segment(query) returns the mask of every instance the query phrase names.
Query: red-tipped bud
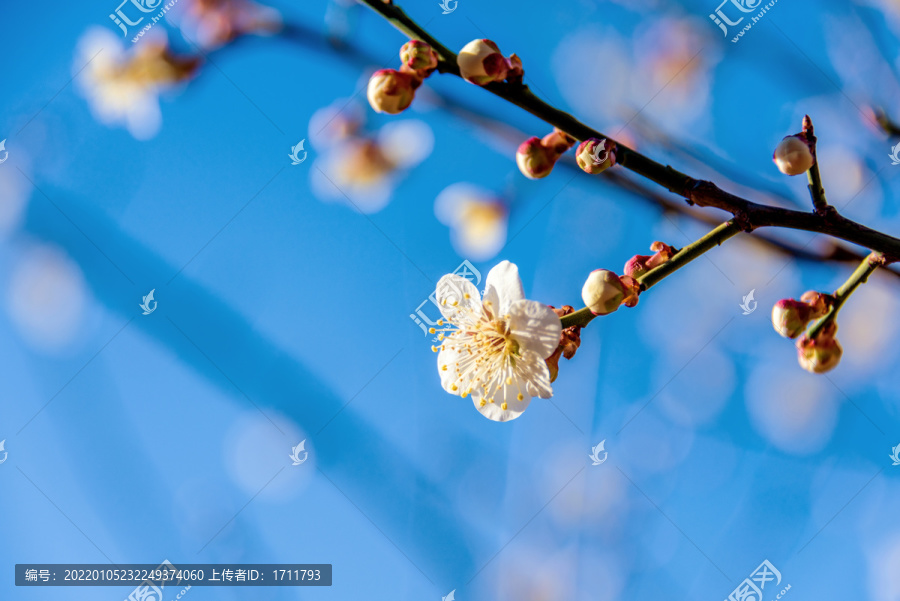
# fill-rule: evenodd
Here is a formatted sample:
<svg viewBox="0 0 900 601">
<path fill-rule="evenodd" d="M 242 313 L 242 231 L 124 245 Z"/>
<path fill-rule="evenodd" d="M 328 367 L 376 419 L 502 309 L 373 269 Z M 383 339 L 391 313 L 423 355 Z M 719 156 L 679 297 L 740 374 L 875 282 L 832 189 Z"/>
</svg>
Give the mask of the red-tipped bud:
<svg viewBox="0 0 900 601">
<path fill-rule="evenodd" d="M 419 40 L 411 40 L 402 46 L 400 53 L 401 60 L 406 68 L 415 71 L 430 71 L 437 67 L 438 63 L 438 58 L 437 54 L 430 45 Z"/>
<path fill-rule="evenodd" d="M 409 107 L 414 98 L 416 89 L 422 82 L 413 74 L 390 69 L 382 69 L 374 73 L 369 81 L 367 89 L 367 97 L 372 108 L 377 112 L 382 113 L 397 114 Z"/>
<path fill-rule="evenodd" d="M 485 85 L 492 82 L 508 79 L 513 80 L 520 80 L 523 73 L 521 60 L 514 54 L 507 58 L 501 54 L 499 48 L 493 41 L 485 39 L 476 39 L 467 44 L 459 53 L 457 61 L 461 76 L 468 81 L 477 85 Z"/>
<path fill-rule="evenodd" d="M 797 341 L 798 361 L 801 367 L 809 372 L 819 374 L 828 372 L 838 365 L 842 356 L 842 348 L 835 336 L 837 329 L 837 324 L 833 322 L 827 325 L 815 339 L 811 339 L 805 334 Z"/>
<path fill-rule="evenodd" d="M 520 170 L 525 176 L 531 179 L 539 179 L 549 175 L 560 156 L 573 146 L 576 141 L 573 137 L 555 127 L 554 131 L 540 139 L 536 137 L 530 138 L 520 145 L 517 151 L 516 160 Z"/>
<path fill-rule="evenodd" d="M 780 335 L 792 339 L 797 337 L 804 331 L 811 320 L 823 317 L 827 314 L 831 303 L 831 296 L 814 291 L 808 291 L 802 295 L 800 301 L 792 299 L 782 299 L 775 304 L 772 311 L 772 322 L 775 329 Z"/>
<path fill-rule="evenodd" d="M 517 150 L 516 157 L 517 164 L 521 172 L 527 177 L 531 179 L 538 179 L 548 176 L 552 170 L 557 158 L 555 154 L 543 146 L 540 138 L 532 137 L 521 144 Z"/>
<path fill-rule="evenodd" d="M 591 138 L 582 142 L 578 147 L 576 151 L 576 162 L 581 169 L 590 174 L 597 174 L 601 173 L 610 167 L 616 164 L 616 143 L 610 140 L 604 139 Z"/>
</svg>

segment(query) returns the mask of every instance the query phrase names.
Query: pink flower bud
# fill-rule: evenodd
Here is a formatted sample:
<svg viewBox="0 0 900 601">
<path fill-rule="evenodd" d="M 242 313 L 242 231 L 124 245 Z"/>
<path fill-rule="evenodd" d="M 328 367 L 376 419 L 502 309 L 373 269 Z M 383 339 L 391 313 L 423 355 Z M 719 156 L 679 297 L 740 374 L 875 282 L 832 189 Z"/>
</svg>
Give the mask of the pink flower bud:
<svg viewBox="0 0 900 601">
<path fill-rule="evenodd" d="M 416 71 L 430 71 L 437 67 L 438 63 L 438 58 L 437 54 L 430 45 L 419 40 L 411 40 L 402 46 L 400 53 L 401 60 L 406 68 Z"/>
<path fill-rule="evenodd" d="M 532 137 L 521 144 L 517 150 L 516 157 L 517 164 L 521 172 L 527 177 L 531 179 L 539 179 L 545 177 L 550 174 L 558 157 L 557 155 L 543 146 L 540 138 Z"/>
<path fill-rule="evenodd" d="M 573 146 L 577 140 L 561 130 L 554 127 L 554 131 L 540 139 L 536 137 L 530 138 L 520 145 L 517 151 L 516 160 L 521 172 L 531 179 L 538 179 L 548 176 L 559 157 Z"/>
<path fill-rule="evenodd" d="M 808 291 L 802 295 L 800 301 L 792 299 L 782 299 L 775 304 L 772 311 L 772 322 L 775 329 L 781 336 L 793 339 L 800 335 L 804 331 L 811 320 L 823 317 L 827 314 L 831 303 L 831 298 L 827 295 L 814 291 Z"/>
<path fill-rule="evenodd" d="M 653 256 L 635 255 L 625 264 L 624 271 L 625 275 L 637 278 L 654 268 L 659 266 L 670 260 L 677 252 L 675 248 L 656 240 L 649 248 L 655 252 Z"/>
<path fill-rule="evenodd" d="M 835 336 L 838 326 L 833 322 L 823 329 L 816 339 L 811 339 L 805 334 L 797 341 L 798 361 L 801 367 L 807 371 L 818 374 L 828 372 L 838 365 L 842 356 L 842 348 Z"/>
<path fill-rule="evenodd" d="M 785 137 L 777 146 L 773 155 L 773 159 L 780 171 L 785 174 L 792 176 L 804 173 L 812 167 L 815 161 L 809 144 L 805 135 L 802 133 Z"/>
<path fill-rule="evenodd" d="M 599 269 L 591 272 L 583 287 L 582 294 L 583 301 L 594 315 L 605 315 L 617 310 L 625 299 L 627 290 L 625 285 L 615 273 L 604 269 Z"/>
<path fill-rule="evenodd" d="M 370 104 L 375 111 L 381 113 L 397 114 L 409 107 L 414 98 L 416 88 L 422 83 L 415 75 L 391 69 L 382 69 L 374 73 L 369 81 L 367 89 L 367 96 Z"/>
<path fill-rule="evenodd" d="M 601 173 L 616 163 L 616 143 L 610 140 L 606 139 L 589 138 L 579 145 L 576 151 L 576 162 L 581 169 L 590 174 L 597 174 Z"/>
<path fill-rule="evenodd" d="M 477 85 L 485 85 L 492 82 L 504 80 L 508 78 L 520 80 L 523 72 L 521 62 L 518 57 L 514 54 L 508 59 L 501 54 L 499 48 L 493 41 L 485 39 L 476 39 L 467 44 L 459 53 L 457 61 L 461 76 L 468 81 Z"/>
</svg>

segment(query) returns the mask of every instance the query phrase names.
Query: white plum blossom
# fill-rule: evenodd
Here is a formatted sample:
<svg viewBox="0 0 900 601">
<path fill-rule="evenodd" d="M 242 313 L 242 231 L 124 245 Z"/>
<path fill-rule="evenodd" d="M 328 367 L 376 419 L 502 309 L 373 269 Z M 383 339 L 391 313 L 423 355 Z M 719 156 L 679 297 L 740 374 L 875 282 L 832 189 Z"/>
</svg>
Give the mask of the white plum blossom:
<svg viewBox="0 0 900 601">
<path fill-rule="evenodd" d="M 550 398 L 552 394 L 550 373 L 545 361 L 558 347 L 561 330 L 560 318 L 549 306 L 526 299 L 516 265 L 504 260 L 487 274 L 484 298 L 469 280 L 454 274 L 444 275 L 437 285 L 436 296 L 443 318 L 437 324 L 450 326 L 441 331 L 438 359 L 438 368 L 443 388 L 452 394 L 464 397 L 471 396 L 475 406 L 483 416 L 494 421 L 507 421 L 517 418 L 528 406 L 532 397 Z"/>
</svg>

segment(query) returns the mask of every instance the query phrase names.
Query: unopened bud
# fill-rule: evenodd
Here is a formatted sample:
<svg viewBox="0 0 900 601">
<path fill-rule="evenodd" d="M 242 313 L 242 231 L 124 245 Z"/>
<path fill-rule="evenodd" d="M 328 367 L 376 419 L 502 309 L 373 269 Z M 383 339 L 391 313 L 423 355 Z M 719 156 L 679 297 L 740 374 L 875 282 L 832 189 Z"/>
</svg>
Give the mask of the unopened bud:
<svg viewBox="0 0 900 601">
<path fill-rule="evenodd" d="M 811 339 L 805 334 L 797 341 L 798 361 L 801 367 L 807 371 L 818 374 L 825 373 L 837 366 L 841 359 L 843 350 L 835 336 L 838 326 L 833 322 L 827 326 L 823 330 L 815 339 Z"/>
<path fill-rule="evenodd" d="M 406 68 L 416 71 L 430 71 L 437 67 L 438 63 L 438 58 L 437 54 L 430 45 L 419 40 L 411 40 L 402 46 L 400 53 L 401 60 Z"/>
<path fill-rule="evenodd" d="M 585 305 L 594 315 L 606 315 L 618 309 L 626 297 L 626 286 L 616 274 L 608 270 L 599 269 L 591 272 L 583 287 L 582 298 Z"/>
<path fill-rule="evenodd" d="M 792 176 L 804 173 L 810 169 L 814 163 L 814 157 L 809 144 L 805 135 L 801 133 L 786 137 L 777 145 L 773 155 L 773 159 L 780 171 L 785 174 Z"/>
<path fill-rule="evenodd" d="M 576 162 L 581 169 L 590 174 L 597 174 L 601 173 L 616 163 L 616 143 L 610 140 L 604 139 L 591 138 L 582 142 L 578 147 L 576 151 Z"/>
<path fill-rule="evenodd" d="M 531 179 L 539 179 L 548 176 L 560 156 L 571 148 L 577 140 L 573 137 L 558 128 L 554 128 L 554 131 L 540 139 L 536 137 L 530 138 L 520 145 L 517 151 L 516 160 L 520 170 L 525 176 Z"/>
<path fill-rule="evenodd" d="M 369 81 L 367 89 L 367 96 L 370 104 L 375 111 L 380 113 L 397 114 L 409 107 L 414 98 L 416 88 L 422 83 L 415 75 L 391 69 L 382 69 L 374 73 Z"/>
<path fill-rule="evenodd" d="M 516 157 L 517 164 L 521 172 L 527 177 L 531 179 L 539 179 L 545 177 L 550 174 L 555 164 L 557 157 L 554 153 L 543 146 L 540 138 L 532 137 L 521 144 L 517 150 Z"/>
<path fill-rule="evenodd" d="M 485 85 L 491 82 L 504 80 L 508 78 L 521 78 L 523 72 L 521 62 L 518 57 L 514 54 L 509 58 L 504 57 L 500 52 L 499 48 L 493 41 L 485 39 L 477 39 L 467 43 L 460 52 L 457 61 L 461 76 L 468 81 L 477 85 Z"/>
<path fill-rule="evenodd" d="M 808 291 L 802 295 L 800 301 L 792 299 L 782 299 L 775 304 L 772 311 L 772 322 L 775 329 L 781 336 L 793 339 L 800 335 L 804 331 L 811 320 L 820 318 L 826 315 L 831 304 L 831 296 L 815 291 Z"/>
</svg>

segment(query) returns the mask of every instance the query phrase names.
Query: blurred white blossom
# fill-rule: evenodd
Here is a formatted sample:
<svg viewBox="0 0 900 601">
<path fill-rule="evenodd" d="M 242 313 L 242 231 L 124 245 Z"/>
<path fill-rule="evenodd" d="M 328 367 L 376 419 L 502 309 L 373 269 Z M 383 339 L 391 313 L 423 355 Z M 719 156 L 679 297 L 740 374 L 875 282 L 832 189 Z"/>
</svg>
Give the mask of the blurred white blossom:
<svg viewBox="0 0 900 601">
<path fill-rule="evenodd" d="M 475 261 L 487 260 L 497 255 L 507 242 L 508 212 L 506 204 L 486 190 L 468 183 L 455 183 L 444 189 L 435 200 L 435 214 L 439 221 L 450 228 L 451 242 L 459 255 Z"/>
</svg>

